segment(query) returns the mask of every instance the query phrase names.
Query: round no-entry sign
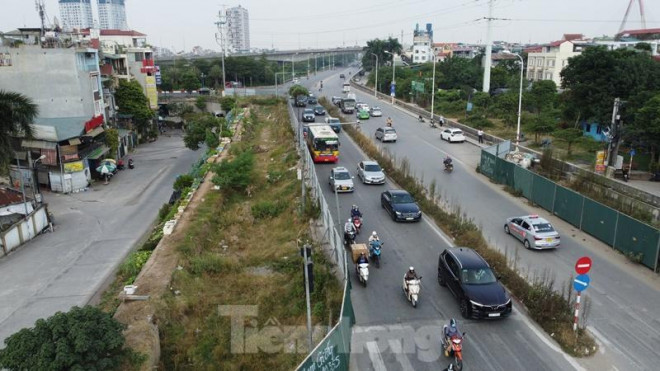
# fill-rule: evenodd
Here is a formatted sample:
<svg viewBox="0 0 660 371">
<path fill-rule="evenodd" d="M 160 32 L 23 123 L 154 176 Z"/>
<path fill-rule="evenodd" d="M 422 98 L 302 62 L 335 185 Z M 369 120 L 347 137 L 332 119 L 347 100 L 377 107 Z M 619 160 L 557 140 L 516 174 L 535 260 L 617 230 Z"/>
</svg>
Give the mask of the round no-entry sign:
<svg viewBox="0 0 660 371">
<path fill-rule="evenodd" d="M 588 273 L 591 268 L 592 264 L 592 260 L 588 257 L 585 256 L 578 259 L 575 266 L 575 270 L 577 274 L 582 275 Z"/>
</svg>

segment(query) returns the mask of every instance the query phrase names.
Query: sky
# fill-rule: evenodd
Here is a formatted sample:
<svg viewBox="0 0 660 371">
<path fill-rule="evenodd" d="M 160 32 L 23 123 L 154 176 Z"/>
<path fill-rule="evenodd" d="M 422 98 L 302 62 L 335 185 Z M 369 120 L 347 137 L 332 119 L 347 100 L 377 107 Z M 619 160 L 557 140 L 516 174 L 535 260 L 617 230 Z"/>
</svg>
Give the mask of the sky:
<svg viewBox="0 0 660 371">
<path fill-rule="evenodd" d="M 248 10 L 250 19 L 250 39 L 252 48 L 273 48 L 282 50 L 366 45 L 367 40 L 392 36 L 400 39 L 403 32 L 403 44 L 411 44 L 413 31 L 417 23 L 423 29 L 428 22 L 433 24 L 435 42 L 484 43 L 487 35 L 488 0 L 325 0 L 248 0 L 240 2 L 223 2 L 227 0 L 125 0 L 129 28 L 147 34 L 148 43 L 176 51 L 190 51 L 195 45 L 207 49 L 220 50 L 215 38 L 217 31 L 215 23 L 222 8 L 240 5 Z M 492 39 L 520 43 L 545 43 L 560 39 L 564 33 L 581 33 L 588 37 L 614 35 L 619 28 L 630 0 L 494 0 Z M 0 31 L 8 31 L 21 27 L 40 27 L 40 20 L 33 0 L 0 0 Z M 660 0 L 643 0 L 647 28 L 660 28 Z M 638 0 L 634 0 L 625 29 L 642 29 Z M 60 18 L 58 0 L 44 0 L 48 18 L 52 22 L 54 17 Z M 94 7 L 94 19 L 98 18 Z"/>
</svg>

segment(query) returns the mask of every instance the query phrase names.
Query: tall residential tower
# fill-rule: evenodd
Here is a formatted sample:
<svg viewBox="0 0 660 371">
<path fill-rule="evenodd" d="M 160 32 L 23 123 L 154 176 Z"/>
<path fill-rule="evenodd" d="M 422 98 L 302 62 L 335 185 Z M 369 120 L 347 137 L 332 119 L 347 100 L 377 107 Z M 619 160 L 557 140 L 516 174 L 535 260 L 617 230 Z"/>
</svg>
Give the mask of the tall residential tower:
<svg viewBox="0 0 660 371">
<path fill-rule="evenodd" d="M 250 52 L 249 22 L 249 18 L 247 9 L 243 8 L 240 6 L 227 9 L 227 19 L 228 37 L 229 47 L 235 52 Z"/>
<path fill-rule="evenodd" d="M 91 0 L 59 0 L 59 7 L 62 24 L 62 28 L 67 31 L 70 31 L 74 29 L 83 29 L 93 27 L 93 21 Z"/>
<path fill-rule="evenodd" d="M 125 0 L 98 0 L 98 6 L 100 29 L 107 29 L 128 30 L 128 27 L 126 19 L 125 4 Z"/>
</svg>

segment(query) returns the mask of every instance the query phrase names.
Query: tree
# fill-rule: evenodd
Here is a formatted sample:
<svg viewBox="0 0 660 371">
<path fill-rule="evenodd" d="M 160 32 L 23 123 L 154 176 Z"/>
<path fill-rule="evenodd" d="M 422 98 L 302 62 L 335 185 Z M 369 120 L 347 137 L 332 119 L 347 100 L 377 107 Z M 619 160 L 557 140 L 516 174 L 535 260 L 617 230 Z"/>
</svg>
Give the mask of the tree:
<svg viewBox="0 0 660 371">
<path fill-rule="evenodd" d="M 38 115 L 38 106 L 33 103 L 31 99 L 19 93 L 0 90 L 0 171 L 5 170 L 14 157 L 13 150 L 11 144 L 11 138 L 22 136 L 32 139 L 33 133 L 31 125 L 33 121 Z"/>
<path fill-rule="evenodd" d="M 227 189 L 233 191 L 245 190 L 249 184 L 250 185 L 254 168 L 254 155 L 250 150 L 239 153 L 234 159 L 230 160 L 225 159 L 219 164 L 212 165 L 212 170 L 215 175 L 213 176 L 212 181 L 215 185 L 217 185 L 222 189 Z"/>
<path fill-rule="evenodd" d="M 569 128 L 560 130 L 554 132 L 553 135 L 556 139 L 566 142 L 568 147 L 567 148 L 568 156 L 572 155 L 572 145 L 582 140 L 583 136 L 582 130 L 578 128 Z"/>
<path fill-rule="evenodd" d="M 112 155 L 114 157 L 117 153 L 119 145 L 119 134 L 117 129 L 115 128 L 110 128 L 106 130 L 105 131 L 105 141 L 106 145 L 110 148 L 111 157 Z"/>
<path fill-rule="evenodd" d="M 367 46 L 363 48 L 364 52 L 362 59 L 362 65 L 365 69 L 370 70 L 375 66 L 375 59 L 372 53 L 377 54 L 379 66 L 383 66 L 386 61 L 392 61 L 393 57 L 392 55 L 385 53 L 385 51 L 396 54 L 401 54 L 403 48 L 397 39 L 390 37 L 386 40 L 376 39 L 367 41 Z"/>
<path fill-rule="evenodd" d="M 644 103 L 642 108 L 638 110 L 635 117 L 634 124 L 625 128 L 625 137 L 630 140 L 634 138 L 639 144 L 648 146 L 651 152 L 652 157 L 651 162 L 657 161 L 658 150 L 660 147 L 660 92 Z"/>
<path fill-rule="evenodd" d="M 300 85 L 294 85 L 289 88 L 289 95 L 295 98 L 299 95 L 305 95 L 305 96 L 309 95 L 309 90 L 304 87 Z"/>
<path fill-rule="evenodd" d="M 216 89 L 220 85 L 220 81 L 222 78 L 222 70 L 220 65 L 214 64 L 210 69 L 208 75 L 209 78 L 213 80 L 213 85 Z"/>
<path fill-rule="evenodd" d="M 528 105 L 532 107 L 533 112 L 539 115 L 543 112 L 554 109 L 557 101 L 557 87 L 553 80 L 541 80 L 533 83 L 530 91 L 523 97 L 526 98 Z"/>
<path fill-rule="evenodd" d="M 115 93 L 115 100 L 119 108 L 119 112 L 122 114 L 131 115 L 138 131 L 142 134 L 147 134 L 154 118 L 154 113 L 149 107 L 149 102 L 143 92 L 141 85 L 135 80 L 128 81 L 124 80 L 120 80 L 119 85 Z"/>
<path fill-rule="evenodd" d="M 184 73 L 182 77 L 182 81 L 183 89 L 190 93 L 194 90 L 201 88 L 201 83 L 199 75 L 195 73 L 191 70 Z"/>
<path fill-rule="evenodd" d="M 184 145 L 191 150 L 198 150 L 201 143 L 205 143 L 211 147 L 217 147 L 219 142 L 218 137 L 222 130 L 224 121 L 224 118 L 217 118 L 212 115 L 203 113 L 194 115 L 189 121 L 186 126 L 184 136 Z"/>
<path fill-rule="evenodd" d="M 457 57 L 452 57 L 447 59 L 446 59 L 437 65 L 437 71 L 441 73 L 442 77 L 438 85 L 443 89 L 454 89 L 459 88 L 464 85 L 475 87 L 480 85 L 481 77 L 481 69 L 476 61 Z"/>
<path fill-rule="evenodd" d="M 0 368 L 5 368 L 9 370 L 42 370 L 46 371 L 73 370 L 114 370 L 119 368 L 120 364 L 129 352 L 123 348 L 125 339 L 122 334 L 123 326 L 110 315 L 93 306 L 86 306 L 82 308 L 74 306 L 68 313 L 58 312 L 47 319 L 40 319 L 36 321 L 34 328 L 22 329 L 5 340 L 6 348 L 0 350 Z"/>
<path fill-rule="evenodd" d="M 537 144 L 539 141 L 539 135 L 546 134 L 553 132 L 556 128 L 556 123 L 555 114 L 550 112 L 537 115 L 531 119 L 531 121 L 526 125 L 526 129 L 530 132 L 534 133 L 535 137 L 534 140 Z"/>
</svg>

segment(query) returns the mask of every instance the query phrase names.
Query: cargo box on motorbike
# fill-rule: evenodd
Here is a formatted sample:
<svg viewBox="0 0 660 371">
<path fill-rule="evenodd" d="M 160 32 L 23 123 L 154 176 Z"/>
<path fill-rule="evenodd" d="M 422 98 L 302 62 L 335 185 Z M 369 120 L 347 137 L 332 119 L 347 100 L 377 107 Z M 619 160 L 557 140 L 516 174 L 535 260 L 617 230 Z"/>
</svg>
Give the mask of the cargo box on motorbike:
<svg viewBox="0 0 660 371">
<path fill-rule="evenodd" d="M 357 263 L 358 258 L 359 258 L 361 253 L 364 252 L 365 255 L 368 259 L 369 255 L 369 251 L 368 248 L 366 244 L 352 244 L 351 246 L 352 258 L 354 263 Z"/>
</svg>

